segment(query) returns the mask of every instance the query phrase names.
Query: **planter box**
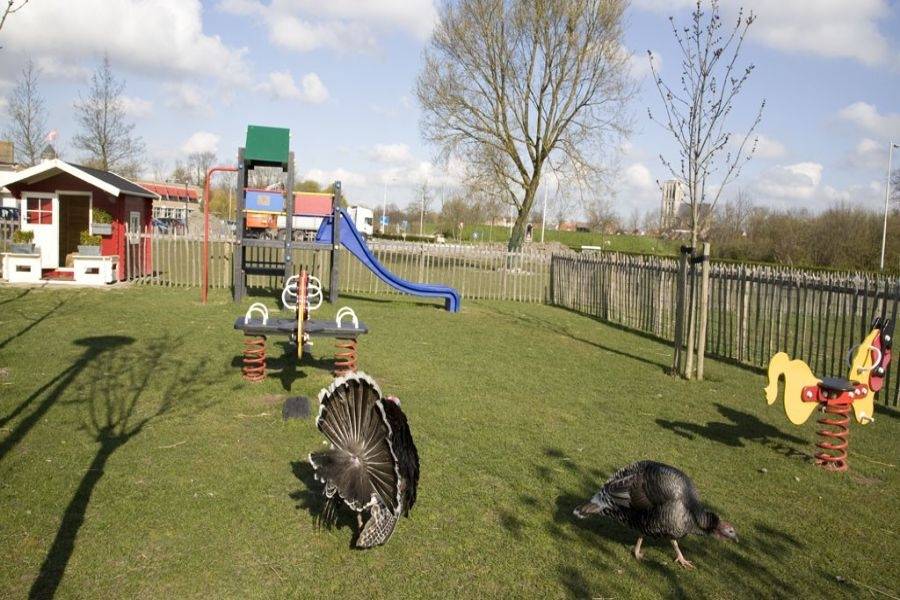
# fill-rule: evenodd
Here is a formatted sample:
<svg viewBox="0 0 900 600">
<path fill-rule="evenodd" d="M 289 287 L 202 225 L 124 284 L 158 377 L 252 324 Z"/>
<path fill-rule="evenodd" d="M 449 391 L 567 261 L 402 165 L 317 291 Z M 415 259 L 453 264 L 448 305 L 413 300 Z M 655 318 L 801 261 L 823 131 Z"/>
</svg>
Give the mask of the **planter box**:
<svg viewBox="0 0 900 600">
<path fill-rule="evenodd" d="M 40 282 L 42 274 L 41 265 L 41 258 L 39 254 L 27 255 L 18 255 L 11 253 L 3 253 L 2 258 L 3 276 L 9 283 L 33 283 Z"/>
<path fill-rule="evenodd" d="M 77 283 L 95 285 L 114 283 L 116 279 L 118 256 L 91 256 L 77 255 L 74 259 L 74 281 Z"/>
<path fill-rule="evenodd" d="M 112 232 L 112 223 L 91 223 L 91 230 L 92 234 L 97 235 L 110 235 Z"/>
<path fill-rule="evenodd" d="M 100 246 L 90 246 L 78 245 L 78 254 L 86 256 L 101 256 L 101 250 Z"/>
<path fill-rule="evenodd" d="M 19 254 L 35 254 L 35 243 L 11 243 L 11 252 Z"/>
</svg>

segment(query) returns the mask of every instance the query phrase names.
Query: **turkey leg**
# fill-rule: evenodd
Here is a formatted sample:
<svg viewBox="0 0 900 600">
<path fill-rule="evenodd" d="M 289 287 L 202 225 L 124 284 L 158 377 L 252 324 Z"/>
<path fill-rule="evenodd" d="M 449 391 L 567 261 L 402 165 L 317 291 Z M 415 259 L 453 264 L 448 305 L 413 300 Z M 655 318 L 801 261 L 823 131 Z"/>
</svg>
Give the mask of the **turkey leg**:
<svg viewBox="0 0 900 600">
<path fill-rule="evenodd" d="M 636 559 L 640 561 L 643 557 L 643 554 L 641 550 L 642 540 L 643 542 L 643 537 L 639 537 L 633 550 L 633 554 Z"/>
<path fill-rule="evenodd" d="M 681 566 L 686 569 L 693 569 L 694 567 L 690 561 L 686 560 L 681 551 L 678 544 L 677 540 L 673 539 L 672 538 L 671 542 L 676 552 L 675 562 Z"/>
</svg>

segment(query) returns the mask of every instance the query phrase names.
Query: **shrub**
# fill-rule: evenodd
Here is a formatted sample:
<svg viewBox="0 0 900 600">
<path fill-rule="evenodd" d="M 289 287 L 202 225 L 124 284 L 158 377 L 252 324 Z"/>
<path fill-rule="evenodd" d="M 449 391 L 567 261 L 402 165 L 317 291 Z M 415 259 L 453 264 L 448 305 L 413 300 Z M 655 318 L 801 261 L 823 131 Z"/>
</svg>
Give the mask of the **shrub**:
<svg viewBox="0 0 900 600">
<path fill-rule="evenodd" d="M 32 243 L 34 236 L 34 232 L 30 231 L 16 230 L 13 234 L 12 239 L 13 243 L 19 244 L 23 244 Z"/>
<path fill-rule="evenodd" d="M 101 209 L 96 208 L 92 210 L 92 222 L 99 224 L 108 224 L 113 222 L 112 216 L 107 212 Z"/>
<path fill-rule="evenodd" d="M 80 245 L 89 246 L 99 246 L 102 239 L 100 235 L 91 235 L 87 230 L 80 232 Z"/>
</svg>

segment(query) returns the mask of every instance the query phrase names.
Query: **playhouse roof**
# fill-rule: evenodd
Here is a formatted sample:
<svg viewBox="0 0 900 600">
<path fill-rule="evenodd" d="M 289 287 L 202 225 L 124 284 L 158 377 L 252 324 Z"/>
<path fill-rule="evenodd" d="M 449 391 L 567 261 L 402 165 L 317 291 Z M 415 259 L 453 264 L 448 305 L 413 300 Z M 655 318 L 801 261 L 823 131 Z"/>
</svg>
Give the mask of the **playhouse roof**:
<svg viewBox="0 0 900 600">
<path fill-rule="evenodd" d="M 31 184 L 52 177 L 61 173 L 66 173 L 81 180 L 114 196 L 128 195 L 152 199 L 157 199 L 156 194 L 114 173 L 85 166 L 68 163 L 59 159 L 51 159 L 21 171 L 12 173 L 0 174 L 0 187 L 6 187 L 16 184 Z"/>
</svg>

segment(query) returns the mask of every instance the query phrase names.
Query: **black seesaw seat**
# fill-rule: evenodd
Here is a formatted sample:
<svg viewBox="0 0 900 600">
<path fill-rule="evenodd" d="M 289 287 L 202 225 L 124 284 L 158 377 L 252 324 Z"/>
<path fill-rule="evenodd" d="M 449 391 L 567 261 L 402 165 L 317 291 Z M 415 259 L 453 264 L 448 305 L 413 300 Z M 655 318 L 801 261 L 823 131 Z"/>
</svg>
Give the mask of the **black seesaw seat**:
<svg viewBox="0 0 900 600">
<path fill-rule="evenodd" d="M 271 318 L 264 324 L 261 318 L 252 318 L 245 322 L 245 317 L 238 317 L 235 322 L 234 329 L 243 331 L 247 335 L 260 335 L 264 336 L 275 335 L 296 335 L 297 329 L 297 319 Z M 341 339 L 356 339 L 359 335 L 368 333 L 367 327 L 362 322 L 355 327 L 349 322 L 339 326 L 333 321 L 317 320 L 306 320 L 303 325 L 305 332 L 314 337 L 331 337 Z"/>
</svg>

